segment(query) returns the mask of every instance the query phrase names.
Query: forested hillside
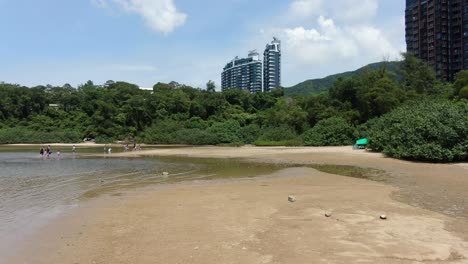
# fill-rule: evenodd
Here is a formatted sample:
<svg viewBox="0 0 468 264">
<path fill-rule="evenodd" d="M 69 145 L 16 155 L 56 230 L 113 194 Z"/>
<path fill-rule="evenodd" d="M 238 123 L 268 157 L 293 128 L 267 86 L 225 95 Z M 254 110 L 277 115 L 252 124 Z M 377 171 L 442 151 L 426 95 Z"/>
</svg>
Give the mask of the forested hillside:
<svg viewBox="0 0 468 264">
<path fill-rule="evenodd" d="M 357 70 L 331 75 L 324 78 L 315 79 L 307 80 L 296 85 L 285 89 L 285 96 L 295 96 L 299 95 L 303 96 L 316 95 L 328 91 L 338 79 L 348 78 L 356 76 L 362 74 L 366 71 L 372 71 L 383 67 L 387 69 L 390 74 L 392 74 L 396 78 L 400 77 L 400 72 L 399 70 L 400 62 L 395 61 L 393 62 L 381 62 L 370 64 L 361 68 Z"/>
<path fill-rule="evenodd" d="M 60 87 L 48 86 L 27 87 L 4 83 L 0 83 L 0 143 L 80 142 L 84 138 L 95 138 L 97 142 L 111 142 L 117 140 L 125 140 L 158 144 L 204 144 L 309 145 L 314 146 L 351 144 L 360 137 L 369 137 L 371 147 L 388 155 L 408 159 L 432 161 L 445 161 L 466 160 L 468 155 L 468 101 L 464 99 L 468 97 L 468 72 L 462 72 L 454 85 L 437 81 L 433 72 L 427 65 L 409 55 L 405 55 L 405 59 L 401 64 L 401 78 L 395 78 L 393 73 L 384 67 L 363 71 L 359 74 L 337 80 L 328 91 L 316 96 L 285 97 L 282 87 L 267 93 L 252 94 L 236 89 L 215 93 L 210 82 L 208 90 L 196 88 L 176 83 L 157 83 L 151 91 L 140 90 L 137 86 L 129 83 L 109 81 L 101 85 L 97 85 L 90 81 L 76 88 L 66 85 Z"/>
</svg>

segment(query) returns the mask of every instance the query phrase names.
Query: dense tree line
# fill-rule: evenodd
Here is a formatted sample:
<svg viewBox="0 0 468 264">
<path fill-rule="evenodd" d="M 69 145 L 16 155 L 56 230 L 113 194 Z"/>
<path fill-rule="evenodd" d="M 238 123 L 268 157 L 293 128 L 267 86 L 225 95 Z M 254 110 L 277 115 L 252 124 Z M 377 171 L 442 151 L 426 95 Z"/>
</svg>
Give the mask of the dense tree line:
<svg viewBox="0 0 468 264">
<path fill-rule="evenodd" d="M 271 92 L 251 94 L 245 91 L 234 89 L 216 93 L 213 81 L 208 82 L 206 89 L 195 88 L 175 82 L 155 84 L 152 91 L 140 90 L 138 86 L 129 83 L 109 81 L 99 86 L 89 81 L 75 89 L 66 83 L 63 87 L 47 86 L 25 87 L 20 85 L 0 83 L 0 143 L 16 143 L 77 142 L 85 138 L 94 138 L 99 142 L 108 142 L 116 140 L 135 140 L 142 143 L 171 144 L 213 144 L 302 145 L 336 145 L 351 144 L 359 137 L 368 136 L 377 135 L 374 128 L 387 129 L 380 120 L 395 121 L 386 114 L 405 106 L 398 113 L 411 110 L 411 105 L 422 100 L 427 104 L 433 104 L 433 100 L 445 100 L 445 104 L 457 104 L 455 111 L 464 111 L 467 103 L 463 98 L 468 98 L 468 72 L 461 72 L 453 85 L 438 81 L 430 67 L 410 55 L 405 55 L 397 75 L 387 71 L 385 67 L 375 70 L 364 71 L 358 76 L 338 79 L 328 93 L 305 97 L 285 97 L 283 88 L 279 87 Z M 430 160 L 455 160 L 466 159 L 466 145 L 457 148 L 458 154 Z M 418 156 L 392 154 L 381 145 L 375 144 L 375 149 L 398 157 L 422 159 Z M 466 129 L 468 123 L 458 124 Z M 425 107 L 422 111 L 436 111 Z M 457 133 L 467 132 L 461 128 Z"/>
</svg>

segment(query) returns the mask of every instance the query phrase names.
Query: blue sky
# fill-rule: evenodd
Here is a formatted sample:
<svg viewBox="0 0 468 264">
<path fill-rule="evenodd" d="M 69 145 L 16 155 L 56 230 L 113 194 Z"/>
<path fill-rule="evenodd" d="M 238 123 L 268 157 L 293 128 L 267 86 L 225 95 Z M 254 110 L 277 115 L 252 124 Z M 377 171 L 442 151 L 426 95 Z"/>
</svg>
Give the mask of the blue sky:
<svg viewBox="0 0 468 264">
<path fill-rule="evenodd" d="M 23 84 L 29 86 L 43 84 L 61 85 L 68 83 L 76 86 L 89 80 L 99 84 L 109 80 L 128 81 L 147 88 L 158 82 L 175 81 L 201 87 L 211 78 L 219 86 L 222 67 L 235 56 L 246 56 L 249 50 L 257 49 L 262 52 L 266 43 L 276 36 L 281 39 L 283 56 L 282 81 L 284 86 L 290 86 L 306 80 L 357 68 L 384 58 L 399 59 L 399 52 L 406 50 L 404 39 L 404 0 L 240 0 L 77 0 L 73 1 L 55 0 L 0 0 L 0 81 Z"/>
</svg>

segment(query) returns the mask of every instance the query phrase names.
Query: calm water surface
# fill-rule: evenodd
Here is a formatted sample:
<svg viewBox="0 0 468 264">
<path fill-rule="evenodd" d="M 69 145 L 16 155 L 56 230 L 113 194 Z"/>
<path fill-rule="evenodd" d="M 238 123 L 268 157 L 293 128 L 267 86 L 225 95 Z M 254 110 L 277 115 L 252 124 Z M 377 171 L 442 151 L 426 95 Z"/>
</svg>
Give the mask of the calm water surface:
<svg viewBox="0 0 468 264">
<path fill-rule="evenodd" d="M 97 196 L 98 194 L 151 182 L 161 182 L 165 179 L 162 175 L 163 170 L 180 176 L 198 170 L 201 166 L 194 164 L 180 164 L 176 162 L 164 161 L 148 158 L 129 159 L 121 158 L 105 158 L 81 157 L 68 153 L 63 153 L 59 160 L 55 153 L 48 159 L 44 160 L 39 156 L 38 151 L 28 150 L 13 151 L 9 149 L 5 151 L 0 151 L 0 255 L 10 249 L 12 244 L 22 238 L 65 210 L 77 206 L 80 200 Z"/>
<path fill-rule="evenodd" d="M 66 210 L 79 206 L 81 200 L 97 197 L 102 194 L 112 194 L 126 189 L 162 183 L 201 179 L 206 180 L 220 178 L 251 177 L 261 174 L 268 174 L 282 167 L 263 164 L 251 164 L 235 160 L 198 159 L 176 158 L 114 158 L 89 156 L 85 154 L 102 152 L 101 148 L 78 149 L 80 155 L 69 152 L 62 153 L 60 160 L 54 152 L 49 159 L 42 159 L 36 149 L 0 147 L 0 258 L 14 247 L 14 243 L 22 240 L 29 234 Z M 169 177 L 162 176 L 164 171 L 169 172 Z"/>
</svg>

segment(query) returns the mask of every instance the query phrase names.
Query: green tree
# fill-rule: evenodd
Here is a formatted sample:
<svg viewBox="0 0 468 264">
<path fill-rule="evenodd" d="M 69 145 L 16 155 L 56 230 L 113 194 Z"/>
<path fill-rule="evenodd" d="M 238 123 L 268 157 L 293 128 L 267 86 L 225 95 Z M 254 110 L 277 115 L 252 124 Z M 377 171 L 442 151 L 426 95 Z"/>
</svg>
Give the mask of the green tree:
<svg viewBox="0 0 468 264">
<path fill-rule="evenodd" d="M 436 86 L 438 82 L 434 71 L 428 64 L 417 58 L 413 55 L 409 53 L 402 53 L 404 59 L 401 67 L 401 72 L 403 76 L 403 86 L 406 91 L 414 90 L 417 94 L 432 94 L 437 93 Z"/>
<path fill-rule="evenodd" d="M 215 92 L 216 85 L 215 85 L 214 81 L 210 80 L 209 80 L 206 85 L 206 90 L 209 92 Z"/>
<path fill-rule="evenodd" d="M 354 138 L 354 127 L 345 120 L 345 119 L 337 117 L 333 117 L 328 119 L 320 121 L 312 128 L 305 132 L 303 136 L 304 142 L 305 145 L 316 146 L 332 146 L 349 145 L 353 144 Z"/>
</svg>

